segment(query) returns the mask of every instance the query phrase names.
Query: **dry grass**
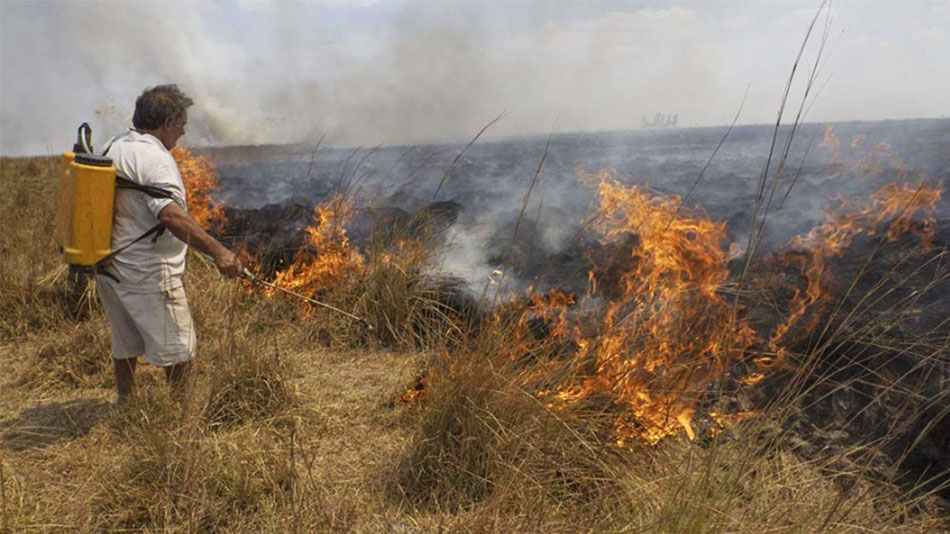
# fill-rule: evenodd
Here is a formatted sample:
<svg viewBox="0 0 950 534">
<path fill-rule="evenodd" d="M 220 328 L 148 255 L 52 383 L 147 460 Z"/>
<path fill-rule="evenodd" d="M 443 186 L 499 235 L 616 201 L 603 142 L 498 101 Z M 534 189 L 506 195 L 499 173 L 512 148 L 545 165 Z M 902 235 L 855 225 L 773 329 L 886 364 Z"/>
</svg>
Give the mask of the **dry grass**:
<svg viewBox="0 0 950 534">
<path fill-rule="evenodd" d="M 489 333 L 474 353 L 432 359 L 426 379 L 427 405 L 406 454 L 394 468 L 390 492 L 406 500 L 415 512 L 450 520 L 453 531 L 478 532 L 513 531 L 594 532 L 937 532 L 947 528 L 946 503 L 925 487 L 912 491 L 884 480 L 871 469 L 870 452 L 879 451 L 888 437 L 872 446 L 856 443 L 842 454 L 856 457 L 856 462 L 843 464 L 840 457 L 803 457 L 792 452 L 794 435 L 787 430 L 786 418 L 794 417 L 804 395 L 724 433 L 692 442 L 671 438 L 654 447 L 617 448 L 608 440 L 614 411 L 608 399 L 598 399 L 566 409 L 550 409 L 535 397 L 537 383 L 525 378 L 525 367 L 510 359 L 510 327 Z M 552 370 L 542 376 L 549 381 Z"/>
<path fill-rule="evenodd" d="M 713 440 L 666 440 L 656 447 L 616 448 L 607 437 L 614 412 L 604 398 L 553 411 L 532 393 L 544 384 L 524 380 L 525 362 L 510 359 L 513 325 L 520 310 L 517 305 L 472 329 L 471 316 L 452 312 L 453 284 L 438 282 L 425 268 L 426 250 L 394 238 L 370 252 L 366 277 L 347 281 L 320 298 L 370 319 L 374 333 L 336 315 L 279 298 L 266 299 L 236 282 L 225 281 L 197 257 L 190 258 L 186 284 L 199 335 L 199 356 L 190 395 L 182 402 L 170 399 L 158 369 L 139 368 L 139 396 L 126 408 L 113 407 L 107 324 L 94 301 L 69 287 L 50 242 L 57 160 L 37 158 L 0 161 L 3 179 L 2 226 L 0 389 L 0 529 L 4 532 L 676 532 L 940 532 L 949 526 L 939 500 L 925 491 L 912 495 L 857 468 L 845 470 L 832 459 L 809 459 L 789 452 L 784 423 L 813 384 L 803 382 L 771 416 L 753 419 Z M 427 367 L 426 402 L 417 407 L 393 403 L 421 366 Z M 542 360 L 556 367 L 558 347 L 540 347 L 552 355 Z"/>
</svg>

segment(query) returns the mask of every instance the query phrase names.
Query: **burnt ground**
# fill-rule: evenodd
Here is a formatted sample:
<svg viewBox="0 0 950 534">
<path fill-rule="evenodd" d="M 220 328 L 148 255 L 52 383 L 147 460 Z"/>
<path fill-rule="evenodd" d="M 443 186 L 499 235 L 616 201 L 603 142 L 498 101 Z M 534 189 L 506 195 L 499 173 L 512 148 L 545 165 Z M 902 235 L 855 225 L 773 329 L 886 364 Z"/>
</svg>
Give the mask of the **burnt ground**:
<svg viewBox="0 0 950 534">
<path fill-rule="evenodd" d="M 539 183 L 523 215 L 519 211 L 544 139 L 498 142 L 473 147 L 453 168 L 449 163 L 460 147 L 405 147 L 379 151 L 365 162 L 353 153 L 328 153 L 313 166 L 307 164 L 311 154 L 269 162 L 222 166 L 228 223 L 221 233 L 230 244 L 242 243 L 270 274 L 292 261 L 305 242 L 302 229 L 311 223 L 313 205 L 346 185 L 359 208 L 347 229 L 357 248 L 398 236 L 427 236 L 435 248 L 447 228 L 473 237 L 464 246 L 478 248 L 477 264 L 500 268 L 512 279 L 541 289 L 556 288 L 583 294 L 591 265 L 598 264 L 598 286 L 609 291 L 611 278 L 628 267 L 629 255 L 602 245 L 581 227 L 593 193 L 576 180 L 574 169 L 614 168 L 621 182 L 648 182 L 656 191 L 691 195 L 714 219 L 727 221 L 730 239 L 742 243 L 749 230 L 753 190 L 763 155 L 762 127 L 740 127 L 695 190 L 691 188 L 720 133 L 711 129 L 657 133 L 557 135 Z M 942 494 L 950 499 L 950 355 L 950 292 L 948 246 L 950 242 L 950 201 L 945 197 L 937 205 L 938 225 L 933 247 L 925 251 L 912 235 L 892 243 L 880 236 L 859 236 L 841 257 L 829 260 L 828 293 L 790 333 L 792 358 L 756 387 L 737 389 L 731 402 L 736 409 L 762 410 L 793 393 L 801 399 L 797 412 L 783 414 L 784 442 L 803 457 L 833 459 L 845 470 L 865 466 L 885 479 L 901 481 L 908 488 L 926 489 L 943 486 Z M 770 218 L 763 258 L 748 279 L 768 286 L 769 300 L 749 298 L 742 304 L 764 338 L 780 319 L 795 287 L 805 287 L 798 267 L 777 261 L 789 236 L 803 233 L 820 220 L 830 198 L 864 194 L 891 180 L 909 177 L 937 183 L 950 181 L 950 120 L 848 124 L 835 130 L 845 146 L 852 135 L 866 134 L 865 147 L 833 156 L 817 145 L 824 127 L 810 124 L 798 134 L 814 146 L 792 153 L 795 189 Z M 861 158 L 884 163 L 873 176 L 857 165 Z M 873 147 L 885 142 L 899 159 Z M 441 179 L 447 185 L 438 196 L 431 194 Z"/>
<path fill-rule="evenodd" d="M 792 393 L 802 400 L 796 412 L 785 414 L 784 425 L 789 446 L 803 456 L 833 460 L 842 473 L 869 470 L 884 478 L 901 482 L 905 488 L 924 492 L 938 487 L 945 498 L 950 498 L 950 302 L 950 220 L 942 220 L 932 249 L 925 250 L 914 236 L 907 235 L 893 243 L 881 236 L 859 237 L 841 256 L 828 262 L 831 276 L 826 300 L 810 310 L 803 322 L 790 333 L 794 355 L 787 368 L 770 375 L 747 402 L 761 408 Z M 788 280 L 802 278 L 799 271 L 785 267 L 781 276 Z"/>
<path fill-rule="evenodd" d="M 911 233 L 892 243 L 881 235 L 858 237 L 841 257 L 829 260 L 827 297 L 814 305 L 789 335 L 792 357 L 754 388 L 740 388 L 733 384 L 734 398 L 726 402 L 736 409 L 761 411 L 793 394 L 801 398 L 796 413 L 783 413 L 783 442 L 803 457 L 831 461 L 839 472 L 870 472 L 885 479 L 902 483 L 908 490 L 925 491 L 937 488 L 950 499 L 950 353 L 950 258 L 946 253 L 950 240 L 950 220 L 939 221 L 933 246 L 926 250 Z M 582 293 L 587 283 L 587 270 L 598 264 L 598 286 L 607 290 L 603 297 L 611 298 L 612 278 L 629 269 L 629 255 L 620 250 L 634 243 L 605 247 L 590 236 L 579 236 L 569 248 L 547 256 L 534 239 L 535 223 L 527 220 L 521 228 L 523 238 L 514 241 L 498 239 L 499 263 L 518 273 L 531 273 L 546 286 Z M 296 204 L 266 206 L 258 210 L 229 210 L 230 235 L 238 236 L 266 267 L 276 270 L 288 263 L 304 243 L 301 231 L 287 232 L 289 219 L 298 230 L 308 224 L 312 207 Z M 431 236 L 430 229 L 442 230 L 455 222 L 461 207 L 456 204 L 434 203 L 413 214 L 397 209 L 358 209 L 351 226 L 357 247 L 383 234 Z M 751 286 L 763 282 L 775 300 L 743 303 L 764 340 L 784 314 L 775 310 L 792 297 L 792 288 L 806 286 L 797 264 L 779 261 L 778 256 L 769 253 L 749 277 Z M 474 296 L 459 288 L 450 306 L 473 306 Z M 507 238 L 510 226 L 498 233 Z"/>
</svg>

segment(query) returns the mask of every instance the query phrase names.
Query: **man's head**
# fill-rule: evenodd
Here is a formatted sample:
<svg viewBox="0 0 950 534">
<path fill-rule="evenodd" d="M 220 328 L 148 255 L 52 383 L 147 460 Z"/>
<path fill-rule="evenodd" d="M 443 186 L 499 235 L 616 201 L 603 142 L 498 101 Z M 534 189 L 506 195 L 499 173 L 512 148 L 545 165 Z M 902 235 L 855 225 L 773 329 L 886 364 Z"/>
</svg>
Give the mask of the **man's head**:
<svg viewBox="0 0 950 534">
<path fill-rule="evenodd" d="M 151 134 L 158 138 L 168 150 L 176 146 L 179 138 L 184 135 L 187 122 L 187 108 L 193 104 L 193 100 L 183 93 L 175 84 L 152 87 L 147 89 L 137 98 L 133 118 L 133 125 L 137 130 Z"/>
</svg>

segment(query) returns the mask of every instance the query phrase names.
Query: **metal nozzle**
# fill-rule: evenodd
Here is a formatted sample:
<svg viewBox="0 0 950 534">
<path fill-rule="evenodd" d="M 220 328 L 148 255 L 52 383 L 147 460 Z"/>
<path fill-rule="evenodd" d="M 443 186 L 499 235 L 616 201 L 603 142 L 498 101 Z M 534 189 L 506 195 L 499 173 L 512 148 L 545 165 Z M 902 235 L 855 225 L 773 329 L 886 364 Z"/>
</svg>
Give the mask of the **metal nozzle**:
<svg viewBox="0 0 950 534">
<path fill-rule="evenodd" d="M 282 292 L 289 295 L 305 301 L 311 304 L 328 309 L 337 313 L 344 315 L 365 325 L 370 331 L 374 330 L 373 326 L 365 319 L 335 307 L 331 305 L 295 292 L 263 280 L 245 268 L 241 276 L 252 283 L 259 284 Z"/>
</svg>

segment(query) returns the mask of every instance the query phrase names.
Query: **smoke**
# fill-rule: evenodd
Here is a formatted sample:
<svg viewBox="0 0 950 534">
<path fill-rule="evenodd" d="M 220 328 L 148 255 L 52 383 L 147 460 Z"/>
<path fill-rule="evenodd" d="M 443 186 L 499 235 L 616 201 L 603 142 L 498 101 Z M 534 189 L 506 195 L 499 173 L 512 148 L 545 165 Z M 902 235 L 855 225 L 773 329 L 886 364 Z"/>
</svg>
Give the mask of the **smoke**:
<svg viewBox="0 0 950 534">
<path fill-rule="evenodd" d="M 350 150 L 324 149 L 318 152 L 311 167 L 309 151 L 294 155 L 276 154 L 274 162 L 219 164 L 226 203 L 239 208 L 258 208 L 265 204 L 291 202 L 306 204 L 328 200 L 342 182 L 360 207 L 378 213 L 417 212 L 433 201 L 436 188 L 445 180 L 437 199 L 456 203 L 460 214 L 442 235 L 434 267 L 464 279 L 475 293 L 553 286 L 582 293 L 587 283 L 585 258 L 597 237 L 589 228 L 596 195 L 591 178 L 581 178 L 578 172 L 613 168 L 612 176 L 626 184 L 648 184 L 655 193 L 685 197 L 684 209 L 699 209 L 713 220 L 726 222 L 727 238 L 722 247 L 741 252 L 749 238 L 759 175 L 772 143 L 771 125 L 736 127 L 710 163 L 706 163 L 725 132 L 724 128 L 554 135 L 474 144 L 452 165 L 463 144 L 423 147 Z M 868 193 L 906 173 L 913 180 L 926 179 L 931 185 L 950 181 L 944 146 L 950 146 L 950 119 L 838 124 L 833 131 L 842 144 L 838 153 L 823 145 L 825 125 L 800 125 L 789 153 L 788 164 L 768 209 L 762 250 L 785 249 L 793 236 L 803 235 L 822 221 L 838 199 L 866 198 Z M 350 235 L 359 244 L 372 232 L 371 214 Z M 523 213 L 524 199 L 543 155 L 545 161 Z M 944 202 L 934 214 L 942 220 L 950 213 L 950 205 Z M 779 133 L 779 145 L 791 131 L 784 126 Z M 704 178 L 697 183 L 697 177 L 705 167 Z M 886 143 L 890 146 L 887 153 L 879 149 Z M 215 160 L 222 151 L 210 152 Z"/>
<path fill-rule="evenodd" d="M 178 82 L 196 101 L 184 143 L 194 146 L 275 143 L 312 143 L 322 135 L 333 146 L 368 146 L 455 140 L 467 138 L 504 110 L 507 117 L 489 131 L 489 137 L 548 132 L 556 118 L 559 131 L 629 129 L 657 111 L 679 113 L 681 126 L 723 124 L 731 118 L 747 86 L 752 86 L 741 122 L 770 122 L 788 69 L 813 10 L 788 3 L 651 6 L 647 4 L 613 5 L 373 2 L 287 3 L 143 3 L 3 2 L 2 7 L 2 75 L 0 152 L 7 155 L 55 152 L 70 144 L 75 125 L 92 118 L 102 139 L 128 123 L 135 96 L 146 86 Z M 922 2 L 900 7 L 841 5 L 835 16 L 851 32 L 834 43 L 838 70 L 811 112 L 814 120 L 946 114 L 950 108 L 950 82 L 940 51 L 950 48 L 945 27 L 950 15 L 947 2 Z"/>
</svg>

